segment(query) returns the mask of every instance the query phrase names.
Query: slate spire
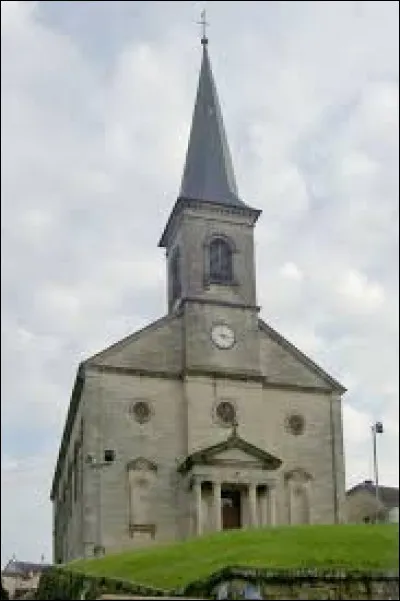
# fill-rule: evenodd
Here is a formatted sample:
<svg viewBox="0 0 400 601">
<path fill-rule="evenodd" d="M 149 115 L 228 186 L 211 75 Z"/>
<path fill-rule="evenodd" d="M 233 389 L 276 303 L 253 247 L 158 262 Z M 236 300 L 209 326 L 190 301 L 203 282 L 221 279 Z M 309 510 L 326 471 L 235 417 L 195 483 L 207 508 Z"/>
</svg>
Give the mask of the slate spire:
<svg viewBox="0 0 400 601">
<path fill-rule="evenodd" d="M 192 199 L 242 207 L 246 205 L 239 199 L 231 156 L 229 149 L 208 52 L 208 40 L 204 34 L 201 40 L 202 46 L 202 60 L 190 135 L 179 197 L 185 199 Z"/>
</svg>

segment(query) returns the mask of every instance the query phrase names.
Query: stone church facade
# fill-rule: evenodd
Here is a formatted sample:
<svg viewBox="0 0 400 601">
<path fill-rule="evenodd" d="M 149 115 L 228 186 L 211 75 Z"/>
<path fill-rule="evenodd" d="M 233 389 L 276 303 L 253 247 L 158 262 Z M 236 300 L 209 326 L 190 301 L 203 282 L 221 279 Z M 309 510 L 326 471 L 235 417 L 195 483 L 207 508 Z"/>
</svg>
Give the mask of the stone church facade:
<svg viewBox="0 0 400 601">
<path fill-rule="evenodd" d="M 244 203 L 239 197 L 208 54 L 207 39 L 202 38 L 203 55 L 192 125 L 180 193 L 158 244 L 167 252 L 168 312 L 164 317 L 83 362 L 78 368 L 51 489 L 54 512 L 54 558 L 56 562 L 163 541 L 182 539 L 228 528 L 252 528 L 301 523 L 329 524 L 343 521 L 345 493 L 341 398 L 346 389 L 261 319 L 257 303 L 254 254 L 254 228 L 261 212 Z"/>
</svg>

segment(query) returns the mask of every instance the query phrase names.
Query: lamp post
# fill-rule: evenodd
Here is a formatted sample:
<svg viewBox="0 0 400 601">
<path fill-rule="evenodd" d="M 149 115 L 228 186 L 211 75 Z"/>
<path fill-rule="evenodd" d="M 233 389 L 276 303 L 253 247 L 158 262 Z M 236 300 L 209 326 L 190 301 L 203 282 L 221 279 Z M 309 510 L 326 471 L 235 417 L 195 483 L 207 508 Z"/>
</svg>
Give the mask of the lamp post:
<svg viewBox="0 0 400 601">
<path fill-rule="evenodd" d="M 383 426 L 382 422 L 375 422 L 371 427 L 373 439 L 373 455 L 374 471 L 375 487 L 376 509 L 376 522 L 378 521 L 379 501 L 379 485 L 378 472 L 377 449 L 377 442 L 376 438 L 377 434 L 383 434 Z"/>
</svg>

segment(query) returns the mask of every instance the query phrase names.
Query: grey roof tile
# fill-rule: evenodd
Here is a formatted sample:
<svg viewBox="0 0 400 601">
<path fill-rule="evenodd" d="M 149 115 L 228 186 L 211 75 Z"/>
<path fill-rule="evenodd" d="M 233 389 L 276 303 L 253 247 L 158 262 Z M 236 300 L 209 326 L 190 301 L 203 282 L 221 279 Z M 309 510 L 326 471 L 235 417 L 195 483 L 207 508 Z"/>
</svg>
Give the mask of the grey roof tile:
<svg viewBox="0 0 400 601">
<path fill-rule="evenodd" d="M 12 558 L 5 567 L 2 573 L 4 575 L 26 575 L 30 573 L 36 574 L 36 573 L 44 571 L 51 567 L 49 564 L 38 563 L 19 561 Z"/>
<path fill-rule="evenodd" d="M 196 99 L 190 135 L 180 193 L 181 198 L 206 201 L 229 205 L 244 207 L 247 206 L 239 199 L 231 156 L 229 149 L 216 89 L 209 58 L 206 40 L 203 40 L 203 54 Z"/>
</svg>

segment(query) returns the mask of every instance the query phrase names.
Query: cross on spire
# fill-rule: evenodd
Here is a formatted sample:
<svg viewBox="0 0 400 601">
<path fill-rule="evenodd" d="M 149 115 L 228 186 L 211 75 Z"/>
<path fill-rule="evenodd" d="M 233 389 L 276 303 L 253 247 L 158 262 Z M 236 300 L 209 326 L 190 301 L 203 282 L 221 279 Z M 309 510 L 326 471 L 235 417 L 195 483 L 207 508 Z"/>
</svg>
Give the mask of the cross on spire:
<svg viewBox="0 0 400 601">
<path fill-rule="evenodd" d="M 201 42 L 204 46 L 208 43 L 208 39 L 206 35 L 206 29 L 209 24 L 206 20 L 206 13 L 205 8 L 201 13 L 201 18 L 199 22 L 196 23 L 202 26 L 202 35 Z"/>
</svg>

